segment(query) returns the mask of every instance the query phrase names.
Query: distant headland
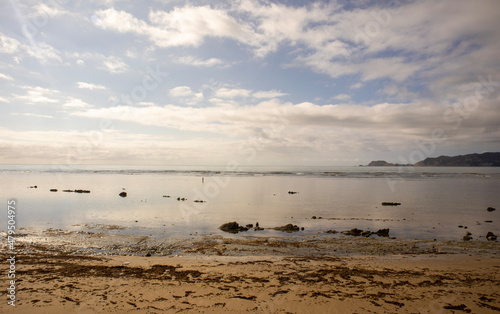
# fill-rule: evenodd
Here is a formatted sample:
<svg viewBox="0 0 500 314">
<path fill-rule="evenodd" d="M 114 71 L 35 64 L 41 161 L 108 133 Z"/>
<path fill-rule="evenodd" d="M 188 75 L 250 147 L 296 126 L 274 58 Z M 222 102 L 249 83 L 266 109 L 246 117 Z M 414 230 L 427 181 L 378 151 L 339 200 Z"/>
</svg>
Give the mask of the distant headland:
<svg viewBox="0 0 500 314">
<path fill-rule="evenodd" d="M 385 161 L 381 160 L 373 161 L 366 166 L 414 166 L 418 167 L 422 166 L 429 167 L 427 166 L 446 167 L 500 167 L 500 152 L 485 152 L 487 153 L 477 154 L 478 153 L 464 155 L 454 156 L 441 156 L 433 158 L 427 158 L 414 164 L 405 164 L 389 163 Z"/>
</svg>

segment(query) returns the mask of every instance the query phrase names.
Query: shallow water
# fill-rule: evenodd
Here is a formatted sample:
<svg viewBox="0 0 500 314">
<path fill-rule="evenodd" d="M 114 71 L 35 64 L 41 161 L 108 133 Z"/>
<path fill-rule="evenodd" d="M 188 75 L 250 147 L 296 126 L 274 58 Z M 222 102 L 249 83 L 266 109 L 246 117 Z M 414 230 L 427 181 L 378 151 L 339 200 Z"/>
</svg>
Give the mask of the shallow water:
<svg viewBox="0 0 500 314">
<path fill-rule="evenodd" d="M 98 167 L 63 171 L 34 166 L 25 166 L 21 169 L 4 165 L 0 170 L 0 196 L 4 203 L 13 198 L 17 201 L 17 227 L 80 229 L 86 224 L 124 225 L 125 230 L 112 230 L 118 233 L 150 234 L 161 237 L 182 237 L 191 234 L 226 234 L 216 228 L 227 221 L 236 221 L 243 225 L 259 223 L 261 227 L 275 227 L 291 223 L 305 228 L 302 234 L 313 234 L 333 229 L 340 231 L 356 228 L 375 231 L 381 228 L 390 228 L 390 235 L 398 238 L 417 239 L 461 240 L 466 231 L 471 232 L 474 240 L 484 240 L 487 232 L 500 233 L 500 168 L 430 168 L 402 169 L 394 167 L 355 167 L 276 169 L 254 168 L 228 172 L 221 168 L 191 169 L 162 169 L 147 167 L 121 168 Z M 234 236 L 263 235 L 285 236 L 288 234 L 272 230 L 241 232 Z M 62 189 L 90 189 L 90 194 L 66 193 Z M 0 217 L 1 230 L 6 231 L 6 214 Z M 402 206 L 381 206 L 381 202 L 400 202 Z M 117 195 L 124 190 L 129 194 L 124 198 Z M 498 208 L 493 212 L 487 212 L 488 207 Z M 177 201 L 177 197 L 185 197 L 187 201 Z M 49 192 L 54 187 L 59 192 Z M 194 203 L 201 199 L 206 203 Z M 323 219 L 311 219 L 313 215 Z M 287 192 L 296 190 L 296 195 Z M 36 189 L 28 187 L 36 185 Z M 466 226 L 467 230 L 458 226 Z"/>
</svg>

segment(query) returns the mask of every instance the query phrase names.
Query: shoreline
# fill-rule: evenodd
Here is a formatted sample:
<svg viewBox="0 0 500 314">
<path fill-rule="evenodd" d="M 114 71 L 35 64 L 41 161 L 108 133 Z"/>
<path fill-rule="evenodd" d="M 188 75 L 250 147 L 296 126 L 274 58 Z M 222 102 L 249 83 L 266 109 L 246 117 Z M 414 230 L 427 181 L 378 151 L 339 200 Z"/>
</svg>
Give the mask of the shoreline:
<svg viewBox="0 0 500 314">
<path fill-rule="evenodd" d="M 347 256 L 415 254 L 464 254 L 500 256 L 500 242 L 479 240 L 459 241 L 417 240 L 403 239 L 391 237 L 369 237 L 346 235 L 340 233 L 330 234 L 326 232 L 317 234 L 283 233 L 283 235 L 271 235 L 247 234 L 235 235 L 230 233 L 216 234 L 200 234 L 194 233 L 187 237 L 165 237 L 161 236 L 125 233 L 116 233 L 115 230 L 122 230 L 122 226 L 114 225 L 103 225 L 93 231 L 79 230 L 20 228 L 15 237 L 15 246 L 22 252 L 34 252 L 59 251 L 66 254 L 94 256 L 169 256 L 181 255 L 252 256 L 313 256 L 317 257 L 328 256 L 334 256 L 338 257 Z M 4 240 L 1 245 L 7 244 L 6 232 L 0 233 Z"/>
<path fill-rule="evenodd" d="M 484 313 L 500 313 L 500 243 L 475 241 L 461 242 L 419 241 L 350 237 L 329 239 L 325 236 L 294 238 L 241 237 L 201 236 L 191 239 L 163 241 L 163 246 L 142 236 L 116 235 L 100 232 L 87 234 L 69 231 L 48 231 L 17 237 L 16 244 L 17 305 L 14 312 L 4 301 L 0 306 L 2 312 L 9 310 L 16 313 L 52 313 L 56 312 L 79 313 L 109 312 L 159 313 L 163 312 L 210 313 L 232 313 L 242 311 L 253 311 L 259 313 L 366 313 L 451 313 L 457 312 Z M 171 254 L 145 256 L 154 246 Z M 99 251 L 95 247 L 115 244 L 115 252 Z M 8 264 L 1 263 L 2 273 L 7 272 Z M 4 260 L 9 257 L 3 253 Z"/>
</svg>

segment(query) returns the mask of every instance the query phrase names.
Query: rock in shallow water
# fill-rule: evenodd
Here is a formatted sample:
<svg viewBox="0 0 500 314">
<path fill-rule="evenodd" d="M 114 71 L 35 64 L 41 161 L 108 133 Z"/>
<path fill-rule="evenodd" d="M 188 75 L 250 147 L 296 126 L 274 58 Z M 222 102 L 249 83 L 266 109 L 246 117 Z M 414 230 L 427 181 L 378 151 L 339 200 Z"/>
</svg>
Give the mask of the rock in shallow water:
<svg viewBox="0 0 500 314">
<path fill-rule="evenodd" d="M 284 232 L 296 232 L 300 230 L 300 229 L 297 225 L 287 224 L 287 225 L 279 227 L 275 227 L 274 230 L 276 230 Z"/>
<path fill-rule="evenodd" d="M 489 241 L 493 241 L 497 240 L 497 235 L 493 234 L 492 232 L 488 232 L 486 236 L 487 240 Z"/>
<path fill-rule="evenodd" d="M 466 232 L 466 234 L 463 238 L 463 241 L 467 241 L 472 240 L 471 234 L 472 235 L 470 232 Z"/>
<path fill-rule="evenodd" d="M 220 226 L 219 229 L 226 232 L 232 233 L 236 233 L 246 231 L 248 231 L 248 228 L 241 226 L 236 222 L 229 222 Z"/>
</svg>

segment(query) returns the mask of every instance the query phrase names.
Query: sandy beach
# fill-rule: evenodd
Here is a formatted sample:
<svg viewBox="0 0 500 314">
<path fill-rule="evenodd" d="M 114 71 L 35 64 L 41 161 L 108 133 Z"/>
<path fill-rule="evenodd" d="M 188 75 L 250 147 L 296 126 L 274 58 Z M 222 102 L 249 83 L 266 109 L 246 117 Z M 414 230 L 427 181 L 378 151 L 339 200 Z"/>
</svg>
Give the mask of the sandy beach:
<svg viewBox="0 0 500 314">
<path fill-rule="evenodd" d="M 158 243 L 148 237 L 110 234 L 105 232 L 87 233 L 51 229 L 36 232 L 27 230 L 16 242 L 16 307 L 9 306 L 6 299 L 0 306 L 0 312 L 25 313 L 162 313 L 231 313 L 244 312 L 269 313 L 500 313 L 500 243 L 479 241 L 459 242 L 415 241 L 381 238 L 339 237 L 298 237 L 294 238 L 234 237 L 209 236 Z M 113 243 L 115 251 L 95 250 Z M 9 266 L 5 261 L 1 266 L 1 272 L 7 274 Z M 168 249 L 171 254 L 159 254 Z M 10 257 L 2 254 L 3 261 Z"/>
</svg>

